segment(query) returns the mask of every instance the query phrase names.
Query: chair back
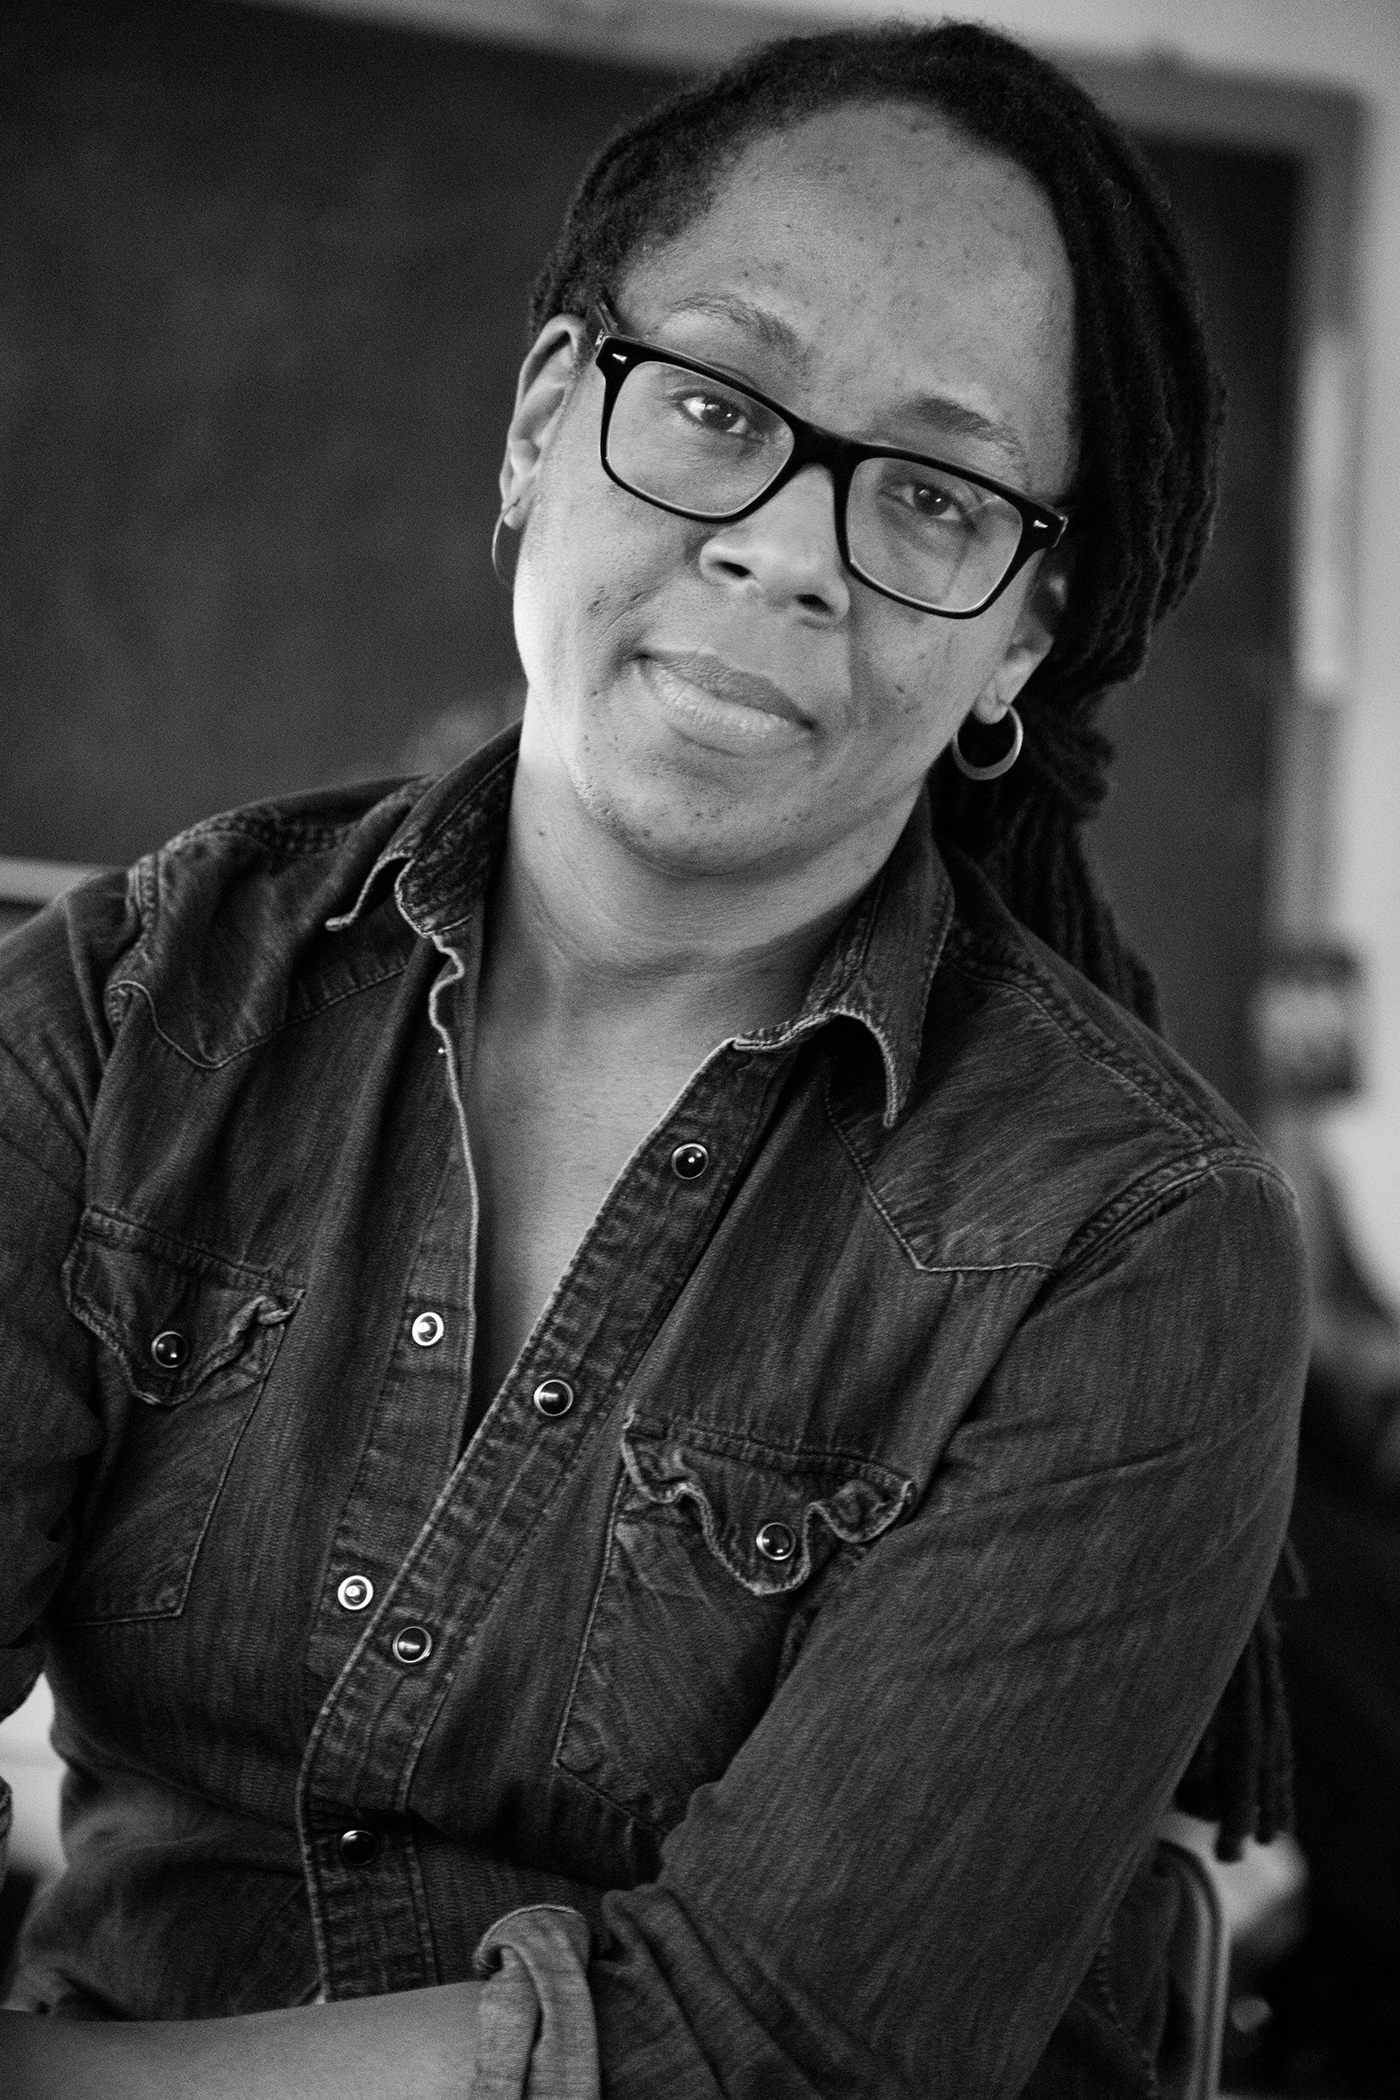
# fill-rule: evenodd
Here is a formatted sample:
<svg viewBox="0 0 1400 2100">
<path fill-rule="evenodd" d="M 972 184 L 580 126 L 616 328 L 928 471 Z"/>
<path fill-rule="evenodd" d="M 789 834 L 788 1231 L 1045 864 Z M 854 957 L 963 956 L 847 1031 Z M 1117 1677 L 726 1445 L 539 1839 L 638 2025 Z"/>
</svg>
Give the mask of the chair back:
<svg viewBox="0 0 1400 2100">
<path fill-rule="evenodd" d="M 1229 1940 L 1220 1894 L 1206 1866 L 1194 1852 L 1168 1838 L 1159 1839 L 1158 1859 L 1178 1883 L 1179 1898 L 1177 1917 L 1168 1953 L 1171 2008 L 1159 2066 L 1162 2100 L 1218 2100 L 1228 1994 Z"/>
</svg>

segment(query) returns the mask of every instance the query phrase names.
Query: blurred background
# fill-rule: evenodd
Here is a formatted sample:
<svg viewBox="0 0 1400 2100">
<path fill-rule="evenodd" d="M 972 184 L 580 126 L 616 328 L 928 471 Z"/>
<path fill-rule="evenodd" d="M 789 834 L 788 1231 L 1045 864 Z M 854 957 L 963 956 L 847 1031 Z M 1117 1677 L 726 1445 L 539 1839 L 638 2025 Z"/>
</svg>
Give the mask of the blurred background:
<svg viewBox="0 0 1400 2100">
<path fill-rule="evenodd" d="M 583 162 L 614 126 L 672 82 L 761 36 L 884 9 L 683 0 L 329 0 L 320 5 L 11 0 L 0 13 L 0 932 L 91 866 L 126 862 L 211 810 L 334 780 L 444 769 L 519 710 L 508 600 L 489 573 L 498 463 L 521 354 L 527 289 Z M 1231 2089 L 1349 2095 L 1400 2094 L 1400 1028 L 1400 46 L 1398 0 L 1019 0 L 974 10 L 1065 62 L 1134 132 L 1175 198 L 1198 266 L 1231 400 L 1222 518 L 1206 573 L 1140 682 L 1110 704 L 1120 778 L 1092 842 L 1124 921 L 1161 978 L 1173 1039 L 1263 1133 L 1299 1185 L 1315 1264 L 1315 1346 L 1295 1535 L 1311 1581 L 1286 1630 L 1299 1748 L 1300 1858 L 1259 1868 L 1274 1924 L 1239 1931 L 1226 2076 Z M 7 1910 L 55 1863 L 42 1693 L 0 1732 L 0 1759 L 31 1805 Z"/>
</svg>

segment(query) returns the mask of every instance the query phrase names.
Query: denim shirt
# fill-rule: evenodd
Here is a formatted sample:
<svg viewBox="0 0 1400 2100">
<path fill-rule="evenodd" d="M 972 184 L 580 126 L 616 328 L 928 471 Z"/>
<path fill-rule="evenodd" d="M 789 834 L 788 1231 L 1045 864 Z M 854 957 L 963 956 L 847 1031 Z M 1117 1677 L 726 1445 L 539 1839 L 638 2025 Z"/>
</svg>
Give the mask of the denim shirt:
<svg viewBox="0 0 1400 2100">
<path fill-rule="evenodd" d="M 196 2017 L 492 1975 L 476 2090 L 679 2099 L 1150 2090 L 1142 1994 L 1114 1947 L 1142 1940 L 1143 1856 L 1264 1597 L 1290 1510 L 1306 1292 L 1292 1195 L 1243 1125 L 1174 1054 L 1015 923 L 971 866 L 936 850 L 925 803 L 832 942 L 795 1017 L 713 1050 L 619 1176 L 489 1410 L 470 1414 L 475 1204 L 463 1110 L 487 887 L 502 849 L 516 747 L 508 735 L 438 783 L 330 791 L 213 817 L 133 869 L 75 890 L 0 948 L 0 1712 L 47 1668 L 56 1698 L 68 1866 L 27 1927 L 19 2003 L 122 2017 Z"/>
</svg>

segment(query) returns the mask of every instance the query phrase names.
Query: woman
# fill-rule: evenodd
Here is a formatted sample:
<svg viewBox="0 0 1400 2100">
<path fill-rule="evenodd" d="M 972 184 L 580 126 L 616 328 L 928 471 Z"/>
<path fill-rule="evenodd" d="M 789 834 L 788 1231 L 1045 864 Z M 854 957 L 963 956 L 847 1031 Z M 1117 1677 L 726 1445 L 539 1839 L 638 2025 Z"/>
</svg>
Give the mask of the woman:
<svg viewBox="0 0 1400 2100">
<path fill-rule="evenodd" d="M 501 480 L 528 702 L 523 727 L 432 786 L 306 797 L 210 820 L 121 881 L 91 884 L 6 952 L 8 1652 L 12 1703 L 44 1663 L 56 1688 L 70 1868 L 28 1928 L 19 2003 L 123 2026 L 11 2016 L 0 2040 L 16 2093 L 1116 2094 L 1154 2091 L 1170 1892 L 1152 1871 L 1153 1830 L 1180 1783 L 1232 1843 L 1277 1817 L 1285 1777 L 1265 1598 L 1288 1516 L 1303 1347 L 1303 1284 L 1291 1196 L 1243 1127 L 1152 1033 L 1151 989 L 1091 885 L 1076 828 L 1103 788 L 1094 709 L 1192 579 L 1208 533 L 1219 401 L 1177 235 L 1133 153 L 1071 84 L 1011 43 L 953 24 L 775 45 L 633 127 L 589 171 L 541 280 Z"/>
</svg>

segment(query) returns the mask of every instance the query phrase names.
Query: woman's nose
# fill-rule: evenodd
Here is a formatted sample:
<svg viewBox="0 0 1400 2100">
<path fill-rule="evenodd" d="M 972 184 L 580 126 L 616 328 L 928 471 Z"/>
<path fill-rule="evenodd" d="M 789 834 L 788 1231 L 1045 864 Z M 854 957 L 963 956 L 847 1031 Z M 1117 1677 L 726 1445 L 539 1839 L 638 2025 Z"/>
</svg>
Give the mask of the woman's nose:
<svg viewBox="0 0 1400 2100">
<path fill-rule="evenodd" d="M 700 556 L 701 571 L 711 580 L 750 587 L 774 605 L 792 605 L 827 623 L 844 619 L 850 604 L 849 586 L 836 541 L 834 484 L 828 468 L 812 465 L 805 468 L 757 510 L 744 519 L 716 528 L 704 541 Z"/>
</svg>

